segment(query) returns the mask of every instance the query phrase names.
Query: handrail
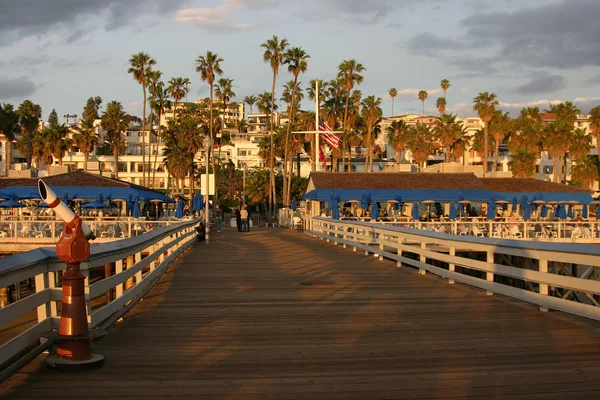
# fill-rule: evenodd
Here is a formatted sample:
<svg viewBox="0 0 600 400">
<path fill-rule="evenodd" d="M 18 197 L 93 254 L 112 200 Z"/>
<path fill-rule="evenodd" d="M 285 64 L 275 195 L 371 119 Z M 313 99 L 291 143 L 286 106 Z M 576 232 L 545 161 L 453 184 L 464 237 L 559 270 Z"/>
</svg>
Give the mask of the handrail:
<svg viewBox="0 0 600 400">
<path fill-rule="evenodd" d="M 86 299 L 88 311 L 88 323 L 90 327 L 102 326 L 106 328 L 120 317 L 148 292 L 177 257 L 192 244 L 196 234 L 195 227 L 200 222 L 198 218 L 159 228 L 139 236 L 112 242 L 92 245 L 90 258 L 80 266 L 86 277 Z M 0 309 L 0 326 L 5 326 L 16 319 L 27 315 L 37 308 L 37 323 L 0 346 L 0 369 L 14 370 L 10 366 L 14 358 L 33 345 L 40 342 L 40 333 L 57 328 L 59 319 L 56 303 L 62 299 L 61 288 L 57 286 L 58 271 L 64 269 L 64 263 L 57 258 L 54 249 L 42 248 L 4 258 L 0 267 L 0 288 L 35 278 L 35 293 Z M 90 273 L 96 269 L 108 265 L 114 268 L 115 274 L 90 284 Z M 92 300 L 106 294 L 112 299 L 100 308 L 92 310 Z M 46 347 L 38 346 L 41 350 Z"/>
<path fill-rule="evenodd" d="M 366 254 L 374 253 L 381 259 L 386 258 L 395 260 L 398 266 L 407 265 L 417 268 L 422 275 L 427 271 L 448 279 L 451 283 L 460 282 L 486 290 L 488 294 L 499 293 L 539 305 L 542 310 L 555 309 L 594 319 L 600 320 L 600 282 L 593 277 L 600 271 L 600 249 L 595 244 L 560 243 L 454 235 L 450 234 L 364 222 L 335 220 L 319 217 L 308 218 L 306 233 L 346 247 L 364 250 Z M 471 252 L 485 253 L 485 261 L 469 258 Z M 475 277 L 461 272 L 456 267 L 478 272 L 482 277 Z M 514 278 L 523 283 L 523 287 L 513 284 Z M 572 274 L 572 264 L 577 267 Z"/>
</svg>

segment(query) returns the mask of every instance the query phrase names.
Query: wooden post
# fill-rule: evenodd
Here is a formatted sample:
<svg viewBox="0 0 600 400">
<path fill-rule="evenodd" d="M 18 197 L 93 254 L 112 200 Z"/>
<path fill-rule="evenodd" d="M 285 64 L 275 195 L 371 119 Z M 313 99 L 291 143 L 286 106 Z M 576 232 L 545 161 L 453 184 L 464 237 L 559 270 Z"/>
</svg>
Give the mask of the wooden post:
<svg viewBox="0 0 600 400">
<path fill-rule="evenodd" d="M 494 252 L 492 251 L 488 251 L 487 254 L 487 262 L 490 263 L 494 263 Z M 486 280 L 492 282 L 494 282 L 494 274 L 491 272 L 486 272 Z M 486 294 L 491 296 L 492 294 L 493 296 L 493 292 L 489 291 L 486 291 Z"/>
<path fill-rule="evenodd" d="M 126 260 L 126 269 L 132 268 L 134 264 L 134 257 L 132 256 L 128 256 Z M 132 287 L 134 283 L 133 281 L 133 277 L 131 277 L 126 280 L 124 289 L 126 291 Z"/>
<path fill-rule="evenodd" d="M 120 259 L 115 262 L 115 275 L 116 275 L 120 274 L 123 270 L 123 261 L 124 260 Z M 124 289 L 124 284 L 118 284 L 115 288 L 115 299 L 120 297 L 123 295 Z"/>
<path fill-rule="evenodd" d="M 424 255 L 420 255 L 420 260 L 422 263 L 426 263 L 426 256 Z M 421 242 L 421 246 L 420 244 L 421 249 L 426 249 L 427 247 L 427 243 L 425 242 Z M 419 270 L 419 274 L 424 275 L 426 274 L 426 270 L 421 268 Z"/>
<path fill-rule="evenodd" d="M 35 288 L 36 294 L 48 288 L 49 284 L 47 275 L 44 273 L 35 276 Z M 47 318 L 51 317 L 51 311 L 49 305 L 50 301 L 37 307 L 37 317 L 38 323 L 41 322 Z"/>
<path fill-rule="evenodd" d="M 399 245 L 397 249 L 397 254 L 399 257 L 402 256 L 403 253 L 401 248 L 399 247 L 404 243 L 404 239 L 400 237 L 398 237 L 398 243 Z M 400 260 L 397 260 L 397 267 L 402 267 L 402 264 Z"/>
<path fill-rule="evenodd" d="M 381 261 L 383 261 L 383 255 L 380 253 L 382 253 L 384 249 L 384 245 L 382 244 L 379 245 L 380 250 L 379 259 Z"/>
<path fill-rule="evenodd" d="M 8 288 L 6 287 L 2 288 L 0 288 L 0 308 L 4 308 L 5 307 L 9 304 L 8 299 Z"/>
<path fill-rule="evenodd" d="M 548 260 L 544 260 L 540 259 L 539 262 L 539 272 L 547 273 L 548 271 Z M 549 285 L 540 283 L 539 286 L 539 293 L 542 295 L 548 295 L 548 286 Z M 550 310 L 546 307 L 542 306 L 540 306 L 540 311 L 544 312 L 548 312 Z"/>
<path fill-rule="evenodd" d="M 140 283 L 142 279 L 142 270 L 140 269 L 135 275 L 135 284 L 140 284 Z M 142 261 L 142 256 L 141 252 L 137 252 L 134 259 L 136 264 Z"/>
<path fill-rule="evenodd" d="M 104 266 L 104 271 L 105 279 L 110 277 L 112 274 L 112 263 L 106 263 Z M 110 303 L 112 300 L 112 289 L 109 289 L 106 293 L 106 304 Z"/>
<path fill-rule="evenodd" d="M 455 247 L 451 246 L 449 250 L 449 255 L 451 256 L 455 256 L 456 252 L 456 251 Z M 449 263 L 449 271 L 454 272 L 455 270 L 455 264 L 451 263 Z M 449 279 L 449 284 L 454 284 L 455 282 L 453 279 Z"/>
</svg>

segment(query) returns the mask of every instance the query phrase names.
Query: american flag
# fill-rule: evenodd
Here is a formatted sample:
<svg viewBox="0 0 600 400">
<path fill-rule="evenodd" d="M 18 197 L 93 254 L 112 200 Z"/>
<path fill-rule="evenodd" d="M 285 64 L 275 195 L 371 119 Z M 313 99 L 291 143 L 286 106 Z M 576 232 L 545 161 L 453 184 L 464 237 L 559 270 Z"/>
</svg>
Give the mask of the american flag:
<svg viewBox="0 0 600 400">
<path fill-rule="evenodd" d="M 326 166 L 326 158 L 323 152 L 321 147 L 319 147 L 319 157 L 321 161 L 323 166 Z"/>
<path fill-rule="evenodd" d="M 324 132 L 320 135 L 326 143 L 332 148 L 338 149 L 340 142 L 340 138 L 332 132 L 333 131 L 327 123 L 327 122 L 320 118 L 319 131 Z"/>
</svg>

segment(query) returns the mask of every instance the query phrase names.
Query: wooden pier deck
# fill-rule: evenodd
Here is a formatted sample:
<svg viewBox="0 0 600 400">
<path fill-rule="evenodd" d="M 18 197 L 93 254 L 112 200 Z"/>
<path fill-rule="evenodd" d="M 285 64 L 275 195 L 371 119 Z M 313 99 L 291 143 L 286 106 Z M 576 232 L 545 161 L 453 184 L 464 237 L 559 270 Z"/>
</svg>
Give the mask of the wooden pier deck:
<svg viewBox="0 0 600 400">
<path fill-rule="evenodd" d="M 154 290 L 121 322 L 111 328 L 107 337 L 96 343 L 96 351 L 106 356 L 105 366 L 100 370 L 76 373 L 60 373 L 46 369 L 41 356 L 0 387 L 1 399 L 132 399 L 444 399 L 600 399 L 600 323 L 557 312 L 541 313 L 536 307 L 501 296 L 486 296 L 486 292 L 446 281 L 431 275 L 420 275 L 412 268 L 396 268 L 395 262 L 365 256 L 291 230 L 264 227 L 244 234 L 227 228 L 208 245 L 198 243 L 175 263 Z"/>
</svg>

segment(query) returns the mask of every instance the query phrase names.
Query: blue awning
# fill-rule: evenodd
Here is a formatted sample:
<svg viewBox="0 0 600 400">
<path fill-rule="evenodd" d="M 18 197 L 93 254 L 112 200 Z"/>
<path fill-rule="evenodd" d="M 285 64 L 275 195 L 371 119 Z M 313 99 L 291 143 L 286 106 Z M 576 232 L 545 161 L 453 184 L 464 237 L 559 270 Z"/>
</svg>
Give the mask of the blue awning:
<svg viewBox="0 0 600 400">
<path fill-rule="evenodd" d="M 98 199 L 100 193 L 105 197 L 111 196 L 111 200 L 128 200 L 131 194 L 132 198 L 138 198 L 144 201 L 159 201 L 167 203 L 174 203 L 175 201 L 162 193 L 130 187 L 92 187 L 70 186 L 51 186 L 52 190 L 59 195 L 66 192 L 76 194 L 78 198 L 92 201 Z M 36 186 L 9 186 L 2 189 L 2 192 L 14 198 L 20 198 L 28 195 L 33 191 L 39 190 Z"/>
<path fill-rule="evenodd" d="M 474 202 L 487 202 L 494 194 L 488 190 L 413 190 L 379 189 L 368 190 L 356 189 L 316 189 L 305 194 L 304 198 L 310 200 L 315 200 L 327 202 L 333 193 L 340 197 L 340 201 L 360 200 L 365 193 L 370 195 L 372 201 L 383 202 L 390 200 L 396 200 L 401 197 L 402 202 L 418 202 L 426 200 L 433 200 L 437 202 L 445 202 L 458 201 L 462 199 Z"/>
<path fill-rule="evenodd" d="M 497 200 L 506 200 L 510 202 L 515 198 L 520 201 L 525 195 L 530 202 L 534 199 L 541 200 L 547 202 L 564 202 L 575 201 L 582 204 L 590 204 L 593 200 L 591 193 L 579 192 L 499 192 L 495 194 Z"/>
</svg>

